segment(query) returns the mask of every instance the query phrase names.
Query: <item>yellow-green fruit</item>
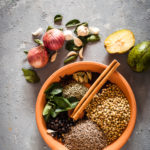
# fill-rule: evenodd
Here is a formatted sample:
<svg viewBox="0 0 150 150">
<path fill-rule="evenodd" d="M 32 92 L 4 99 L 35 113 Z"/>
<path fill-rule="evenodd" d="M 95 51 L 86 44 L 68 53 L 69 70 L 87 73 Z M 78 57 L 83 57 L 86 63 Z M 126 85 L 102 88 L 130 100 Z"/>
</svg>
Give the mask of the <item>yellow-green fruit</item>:
<svg viewBox="0 0 150 150">
<path fill-rule="evenodd" d="M 111 34 L 105 39 L 104 44 L 108 53 L 114 54 L 117 53 L 121 54 L 126 52 L 131 49 L 134 45 L 135 43 L 135 39 L 134 35 L 132 31 L 125 29 L 121 29 L 123 30 L 119 30 Z"/>
</svg>

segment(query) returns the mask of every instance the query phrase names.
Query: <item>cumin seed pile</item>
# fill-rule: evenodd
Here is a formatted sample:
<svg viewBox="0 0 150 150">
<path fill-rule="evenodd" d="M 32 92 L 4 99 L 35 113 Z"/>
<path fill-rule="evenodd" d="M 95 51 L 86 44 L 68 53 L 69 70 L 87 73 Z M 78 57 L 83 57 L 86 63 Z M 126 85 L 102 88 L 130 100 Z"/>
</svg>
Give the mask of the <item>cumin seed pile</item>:
<svg viewBox="0 0 150 150">
<path fill-rule="evenodd" d="M 71 127 L 71 129 L 69 133 L 64 134 L 65 146 L 70 150 L 101 150 L 105 147 L 107 146 L 107 140 L 106 140 L 104 135 L 102 131 L 100 130 L 99 129 L 95 123 L 92 122 L 94 121 L 88 120 L 82 120 L 75 126 Z"/>
</svg>

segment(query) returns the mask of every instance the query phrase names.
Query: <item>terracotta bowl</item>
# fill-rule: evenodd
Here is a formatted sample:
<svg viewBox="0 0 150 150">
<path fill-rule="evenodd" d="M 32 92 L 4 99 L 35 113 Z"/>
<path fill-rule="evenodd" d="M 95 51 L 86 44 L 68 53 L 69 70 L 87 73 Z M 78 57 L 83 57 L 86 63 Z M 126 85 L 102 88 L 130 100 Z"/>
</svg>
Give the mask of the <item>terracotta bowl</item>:
<svg viewBox="0 0 150 150">
<path fill-rule="evenodd" d="M 67 150 L 67 149 L 64 145 L 60 143 L 47 133 L 46 130 L 47 130 L 45 122 L 42 116 L 42 112 L 45 105 L 45 96 L 44 91 L 54 82 L 58 82 L 60 79 L 60 77 L 64 77 L 65 75 L 69 75 L 75 73 L 73 72 L 82 71 L 80 70 L 85 71 L 89 70 L 89 71 L 101 73 L 106 67 L 106 65 L 101 64 L 94 62 L 76 62 L 78 63 L 73 63 L 65 66 L 61 68 L 51 75 L 46 81 L 42 87 L 37 98 L 36 109 L 36 120 L 38 128 L 42 137 L 49 147 L 53 150 Z M 135 123 L 136 119 L 136 103 L 134 95 L 130 86 L 123 76 L 118 72 L 114 72 L 110 78 L 109 80 L 113 83 L 117 84 L 121 89 L 127 98 L 129 102 L 131 110 L 131 115 L 129 123 L 127 127 L 123 133 L 116 141 L 104 148 L 104 150 L 118 150 L 126 143 L 130 136 L 134 128 Z"/>
</svg>

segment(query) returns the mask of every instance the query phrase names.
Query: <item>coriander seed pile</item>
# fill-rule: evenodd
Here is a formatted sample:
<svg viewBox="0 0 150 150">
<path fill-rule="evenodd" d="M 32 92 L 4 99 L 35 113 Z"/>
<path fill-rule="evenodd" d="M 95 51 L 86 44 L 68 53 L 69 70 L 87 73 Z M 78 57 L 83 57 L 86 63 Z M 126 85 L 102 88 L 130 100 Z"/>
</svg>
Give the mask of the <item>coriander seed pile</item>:
<svg viewBox="0 0 150 150">
<path fill-rule="evenodd" d="M 109 144 L 110 144 L 116 140 L 118 138 L 119 138 L 127 126 L 130 118 L 130 107 L 128 101 L 123 93 L 117 85 L 113 84 L 108 84 L 105 89 L 102 90 L 102 92 L 97 94 L 93 99 L 86 109 L 87 114 L 88 118 L 89 118 L 97 124 L 103 131 L 107 138 L 108 145 Z"/>
</svg>

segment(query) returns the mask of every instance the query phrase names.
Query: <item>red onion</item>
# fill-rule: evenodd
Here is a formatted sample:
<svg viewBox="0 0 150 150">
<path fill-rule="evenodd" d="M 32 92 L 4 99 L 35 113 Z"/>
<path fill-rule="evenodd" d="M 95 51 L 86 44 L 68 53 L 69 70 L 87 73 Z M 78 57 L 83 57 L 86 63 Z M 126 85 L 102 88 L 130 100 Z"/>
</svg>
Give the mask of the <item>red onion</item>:
<svg viewBox="0 0 150 150">
<path fill-rule="evenodd" d="M 48 31 L 47 31 L 43 37 L 43 40 L 44 46 L 50 50 L 54 50 L 55 51 L 59 49 L 63 46 L 65 39 L 65 38 L 62 31 L 61 31 L 57 29 L 52 29 Z"/>
<path fill-rule="evenodd" d="M 33 67 L 36 68 L 41 68 L 45 66 L 48 62 L 49 59 L 48 54 L 44 47 L 40 46 L 36 47 L 35 47 L 30 50 L 29 51 L 27 56 L 29 64 Z"/>
</svg>

